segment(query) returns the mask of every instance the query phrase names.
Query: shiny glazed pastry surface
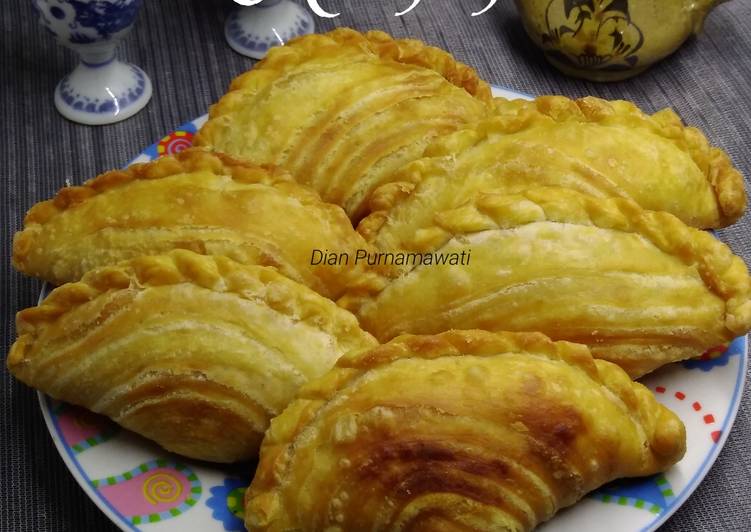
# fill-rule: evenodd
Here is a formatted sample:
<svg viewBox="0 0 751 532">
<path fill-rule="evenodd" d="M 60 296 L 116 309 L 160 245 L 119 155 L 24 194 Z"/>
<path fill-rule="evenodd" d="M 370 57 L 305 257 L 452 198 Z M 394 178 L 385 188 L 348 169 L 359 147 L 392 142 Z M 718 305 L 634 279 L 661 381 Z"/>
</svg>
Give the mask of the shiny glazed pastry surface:
<svg viewBox="0 0 751 532">
<path fill-rule="evenodd" d="M 404 164 L 419 157 L 430 138 L 451 132 L 484 116 L 489 111 L 490 89 L 469 67 L 455 61 L 448 53 L 415 40 L 392 38 L 385 33 L 374 31 L 363 34 L 347 29 L 339 29 L 327 34 L 306 36 L 292 41 L 286 46 L 272 49 L 264 60 L 232 83 L 230 90 L 211 110 L 209 120 L 196 137 L 195 143 L 258 162 L 277 164 L 290 171 L 297 180 L 315 188 L 324 200 L 341 205 L 354 220 L 363 215 L 369 193 L 378 185 L 390 181 L 392 173 Z"/>
<path fill-rule="evenodd" d="M 375 297 L 345 297 L 341 303 L 356 311 L 364 327 L 383 342 L 402 333 L 433 334 L 452 328 L 498 330 L 539 331 L 557 340 L 571 340 L 589 345 L 594 355 L 617 363 L 635 378 L 670 362 L 690 358 L 748 332 L 751 327 L 751 282 L 744 262 L 708 233 L 687 227 L 671 214 L 643 210 L 627 199 L 597 199 L 566 189 L 544 187 L 513 195 L 483 191 L 459 208 L 444 210 L 424 196 L 421 217 L 412 209 L 395 209 L 387 216 L 361 222 L 360 230 L 381 250 L 451 253 L 472 252 L 468 266 L 403 266 L 401 275 Z"/>
<path fill-rule="evenodd" d="M 449 531 L 530 530 L 604 483 L 617 478 L 653 474 L 669 468 L 684 455 L 686 430 L 677 416 L 656 401 L 646 387 L 632 381 L 615 365 L 592 358 L 585 346 L 551 341 L 541 334 L 488 333 L 481 331 L 452 331 L 435 336 L 398 338 L 371 351 L 341 358 L 332 372 L 302 388 L 299 396 L 271 425 L 262 446 L 259 468 L 246 497 L 246 525 L 250 531 L 391 530 Z"/>
<path fill-rule="evenodd" d="M 375 211 L 391 208 L 412 209 L 416 216 L 430 216 L 433 208 L 447 209 L 458 206 L 478 191 L 492 189 L 515 193 L 530 187 L 544 185 L 567 187 L 595 197 L 624 197 L 634 200 L 646 209 L 671 212 L 692 227 L 706 228 L 726 226 L 737 220 L 745 210 L 746 200 L 743 179 L 722 150 L 711 147 L 699 129 L 684 126 L 678 116 L 668 108 L 649 117 L 630 102 L 603 100 L 591 97 L 573 100 L 560 96 L 542 96 L 533 101 L 496 99 L 494 115 L 458 132 L 438 138 L 427 147 L 424 158 L 406 166 L 392 182 L 379 188 L 372 196 L 371 209 Z"/>
<path fill-rule="evenodd" d="M 198 149 L 191 149 L 149 163 L 134 165 L 124 170 L 105 173 L 81 186 L 63 188 L 54 199 L 35 204 L 26 216 L 23 229 L 14 238 L 13 264 L 20 271 L 56 284 L 78 280 L 88 270 L 138 256 L 162 253 L 178 248 L 206 254 L 227 256 L 242 263 L 274 266 L 284 274 L 329 297 L 337 297 L 346 286 L 367 285 L 373 277 L 361 268 L 322 265 L 310 266 L 313 249 L 331 249 L 350 253 L 367 246 L 339 207 L 324 202 L 311 190 L 296 183 L 284 172 L 233 159 L 227 156 Z"/>
<path fill-rule="evenodd" d="M 194 458 L 220 462 L 230 462 L 254 458 L 270 419 L 287 407 L 300 385 L 326 372 L 343 353 L 375 346 L 375 339 L 360 329 L 355 317 L 313 291 L 265 267 L 242 265 L 224 257 L 210 257 L 179 250 L 164 255 L 141 258 L 91 271 L 79 282 L 67 284 L 53 291 L 39 306 L 19 312 L 17 318 L 18 337 L 8 356 L 9 371 L 20 380 L 56 398 L 107 415 L 125 427 L 151 439 L 170 451 Z"/>
</svg>

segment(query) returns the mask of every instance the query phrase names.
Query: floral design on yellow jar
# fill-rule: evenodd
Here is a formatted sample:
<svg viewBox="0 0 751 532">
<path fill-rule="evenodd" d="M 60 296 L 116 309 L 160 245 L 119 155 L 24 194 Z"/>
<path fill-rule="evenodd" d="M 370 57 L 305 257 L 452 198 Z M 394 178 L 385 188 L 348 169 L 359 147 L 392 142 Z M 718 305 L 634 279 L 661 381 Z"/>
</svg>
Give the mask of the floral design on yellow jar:
<svg viewBox="0 0 751 532">
<path fill-rule="evenodd" d="M 632 22 L 629 12 L 628 0 L 551 0 L 547 7 L 545 17 L 547 32 L 541 36 L 543 45 L 551 48 L 546 51 L 557 60 L 575 67 L 596 68 L 611 70 L 624 70 L 634 67 L 639 59 L 636 53 L 644 44 L 644 37 L 639 27 Z"/>
<path fill-rule="evenodd" d="M 716 6 L 727 0 L 515 0 L 527 33 L 544 52 L 549 62 L 566 74 L 597 81 L 615 81 L 633 76 L 672 53 L 691 35 L 699 32 L 708 13 Z"/>
</svg>

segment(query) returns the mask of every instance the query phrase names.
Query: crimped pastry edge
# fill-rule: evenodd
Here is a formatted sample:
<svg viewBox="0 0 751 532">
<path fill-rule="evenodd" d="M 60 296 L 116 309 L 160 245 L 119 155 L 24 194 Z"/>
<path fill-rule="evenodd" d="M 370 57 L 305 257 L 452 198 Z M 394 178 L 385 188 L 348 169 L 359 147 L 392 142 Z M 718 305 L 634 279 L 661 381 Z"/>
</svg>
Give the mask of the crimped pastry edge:
<svg viewBox="0 0 751 532">
<path fill-rule="evenodd" d="M 431 359 L 449 355 L 494 356 L 505 353 L 533 351 L 577 366 L 592 378 L 597 378 L 597 369 L 586 345 L 565 341 L 554 341 L 544 334 L 537 332 L 491 332 L 478 329 L 471 330 L 451 330 L 434 335 L 419 335 L 407 334 L 398 336 L 392 340 L 369 351 L 360 353 L 353 353 L 343 356 L 336 367 L 356 369 L 360 371 L 371 369 L 405 358 Z M 499 352 L 485 352 L 489 348 Z"/>
<path fill-rule="evenodd" d="M 43 226 L 66 211 L 98 195 L 115 189 L 137 180 L 151 180 L 200 171 L 209 171 L 216 175 L 228 176 L 237 182 L 264 185 L 283 190 L 284 194 L 294 198 L 306 205 L 314 204 L 334 215 L 339 216 L 349 224 L 349 219 L 340 207 L 323 201 L 313 189 L 298 183 L 285 171 L 272 165 L 259 165 L 218 152 L 203 148 L 190 148 L 174 155 L 165 156 L 149 162 L 133 164 L 125 169 L 108 171 L 87 181 L 83 185 L 65 187 L 59 190 L 53 199 L 42 201 L 32 206 L 25 216 L 23 229 L 14 235 L 13 243 L 12 264 L 18 270 L 24 272 L 28 257 Z"/>
<path fill-rule="evenodd" d="M 552 360 L 559 360 L 586 373 L 591 380 L 607 389 L 621 402 L 632 417 L 636 415 L 639 423 L 647 429 L 651 449 L 659 458 L 675 456 L 682 457 L 685 452 L 685 428 L 675 414 L 655 401 L 651 393 L 641 384 L 631 380 L 621 368 L 607 361 L 594 359 L 586 345 L 563 341 L 554 341 L 540 332 L 491 332 L 480 330 L 450 330 L 436 335 L 401 335 L 373 349 L 344 355 L 328 373 L 303 385 L 296 398 L 280 415 L 273 419 L 262 444 L 259 468 L 266 464 L 266 474 L 256 476 L 263 484 L 259 493 L 251 487 L 245 492 L 244 503 L 246 509 L 252 499 L 261 498 L 257 501 L 264 519 L 271 522 L 280 509 L 274 495 L 282 487 L 284 470 L 290 455 L 284 448 L 293 442 L 322 407 L 351 382 L 370 370 L 400 359 L 411 358 L 432 359 L 448 356 L 468 356 L 493 357 L 511 353 L 533 351 Z M 654 401 L 660 409 L 657 418 L 642 410 L 645 401 Z"/>
<path fill-rule="evenodd" d="M 81 185 L 68 186 L 59 190 L 54 198 L 37 203 L 30 208 L 24 219 L 24 225 L 44 224 L 56 215 L 94 196 L 114 189 L 133 181 L 157 179 L 179 174 L 200 171 L 209 171 L 217 175 L 231 176 L 236 181 L 274 185 L 280 182 L 294 182 L 286 171 L 270 165 L 259 165 L 218 152 L 198 147 L 185 149 L 177 154 L 164 156 L 149 162 L 133 164 L 122 170 L 110 170 L 88 180 Z"/>
<path fill-rule="evenodd" d="M 534 126 L 534 118 L 541 116 L 548 117 L 557 122 L 570 121 L 597 123 L 605 120 L 621 119 L 641 122 L 652 131 L 669 140 L 683 144 L 711 187 L 717 202 L 720 218 L 712 227 L 724 227 L 732 224 L 742 216 L 745 210 L 747 199 L 743 177 L 722 149 L 711 146 L 705 135 L 697 128 L 685 126 L 680 118 L 672 109 L 664 109 L 652 115 L 646 114 L 631 102 L 620 100 L 610 101 L 590 96 L 578 99 L 571 99 L 564 96 L 553 95 L 539 97 L 532 101 L 495 98 L 493 103 L 494 111 L 491 116 L 448 135 L 437 138 L 426 147 L 423 158 L 406 165 L 401 171 L 401 178 L 376 188 L 370 198 L 370 209 L 375 218 L 384 217 L 406 197 L 412 194 L 426 172 L 439 163 L 436 158 L 451 156 L 455 153 L 481 143 L 494 134 L 511 134 Z M 367 232 L 367 225 L 378 223 L 371 219 L 365 225 Z"/>
<path fill-rule="evenodd" d="M 60 316 L 108 291 L 138 287 L 142 288 L 189 283 L 195 284 L 215 291 L 236 293 L 241 298 L 256 301 L 260 301 L 276 311 L 289 316 L 294 311 L 300 321 L 315 320 L 315 326 L 324 330 L 337 337 L 345 337 L 348 331 L 360 330 L 363 338 L 378 344 L 371 335 L 360 328 L 356 317 L 327 298 L 318 294 L 311 289 L 286 277 L 269 267 L 242 264 L 226 257 L 201 255 L 187 250 L 174 250 L 162 255 L 145 256 L 121 262 L 117 265 L 98 268 L 87 273 L 80 281 L 63 285 L 55 289 L 37 306 L 18 311 L 16 318 L 18 338 L 11 348 L 7 360 L 9 370 L 25 363 L 28 349 L 35 340 L 39 328 L 54 321 Z M 274 299 L 272 294 L 259 292 L 247 293 L 256 285 L 245 276 L 250 276 L 265 287 L 274 283 L 297 287 L 299 297 L 294 300 L 295 306 L 291 307 L 288 300 L 283 301 Z M 337 318 L 323 322 L 318 318 L 322 315 L 318 310 L 321 304 L 329 306 L 331 311 L 340 314 Z"/>
<path fill-rule="evenodd" d="M 276 74 L 302 64 L 321 53 L 322 49 L 342 47 L 346 46 L 353 49 L 359 49 L 365 54 L 372 54 L 385 60 L 392 60 L 400 63 L 416 65 L 436 72 L 449 82 L 487 105 L 492 101 L 492 92 L 489 85 L 480 78 L 474 69 L 458 61 L 449 53 L 439 48 L 430 46 L 421 41 L 412 39 L 396 39 L 381 31 L 359 32 L 350 28 L 339 28 L 324 34 L 310 34 L 293 39 L 284 46 L 272 48 L 266 57 L 249 70 L 239 75 L 231 82 L 228 92 L 209 108 L 209 120 L 199 131 L 194 138 L 194 146 L 214 146 L 212 121 L 231 112 L 231 106 L 224 105 L 230 95 L 258 82 L 259 76 L 263 76 L 264 85 L 276 78 Z"/>
<path fill-rule="evenodd" d="M 468 330 L 451 330 L 433 335 L 418 335 L 408 334 L 400 335 L 372 349 L 343 355 L 329 373 L 323 377 L 305 384 L 298 393 L 296 402 L 319 401 L 327 401 L 346 384 L 365 372 L 404 358 L 419 358 L 427 360 L 447 356 L 471 355 L 476 356 L 495 356 L 506 353 L 534 351 L 552 358 L 564 361 L 579 368 L 591 378 L 600 382 L 596 365 L 587 346 L 567 341 L 554 341 L 544 334 L 537 332 L 524 332 L 488 331 L 477 329 Z M 488 348 L 499 351 L 488 352 Z"/>
<path fill-rule="evenodd" d="M 483 230 L 501 229 L 543 221 L 589 225 L 601 228 L 639 234 L 664 252 L 679 258 L 686 264 L 695 266 L 708 288 L 726 301 L 725 327 L 735 335 L 745 334 L 751 327 L 751 282 L 745 262 L 731 252 L 729 247 L 706 232 L 686 225 L 674 215 L 664 212 L 643 210 L 635 201 L 624 198 L 595 198 L 569 189 L 554 187 L 535 187 L 517 194 L 496 193 L 488 192 L 480 194 L 462 207 L 435 214 L 436 225 L 432 228 L 435 245 L 441 246 L 454 235 Z M 388 218 L 382 212 L 374 214 L 375 218 L 357 229 L 372 244 Z M 343 303 L 349 308 L 357 308 L 357 301 L 345 296 Z"/>
<path fill-rule="evenodd" d="M 537 114 L 549 117 L 558 122 L 571 121 L 595 123 L 615 119 L 625 122 L 629 120 L 641 122 L 653 132 L 669 140 L 682 144 L 698 167 L 702 170 L 716 197 L 721 217 L 717 228 L 730 225 L 739 219 L 745 210 L 747 201 L 743 177 L 733 165 L 729 157 L 722 149 L 711 146 L 705 134 L 697 128 L 685 125 L 679 115 L 670 108 L 663 109 L 651 115 L 644 112 L 631 102 L 623 100 L 610 101 L 591 96 L 578 99 L 572 99 L 558 95 L 540 96 L 531 102 L 524 101 L 512 104 L 516 109 L 514 119 L 515 125 L 500 125 L 508 131 L 509 127 L 522 129 L 531 122 L 532 115 Z M 509 101 L 503 98 L 495 98 L 494 103 L 496 115 L 507 119 Z"/>
<path fill-rule="evenodd" d="M 384 32 L 375 30 L 362 33 L 350 28 L 339 28 L 324 34 L 314 34 L 298 37 L 288 42 L 285 46 L 271 49 L 265 58 L 247 72 L 234 79 L 230 87 L 230 91 L 243 88 L 246 77 L 259 70 L 269 69 L 282 71 L 305 62 L 316 55 L 320 49 L 332 45 L 359 48 L 364 52 L 374 54 L 381 58 L 428 68 L 442 75 L 446 80 L 482 101 L 489 103 L 492 99 L 492 93 L 487 83 L 480 79 L 475 70 L 469 66 L 458 61 L 448 52 L 415 39 L 396 39 Z"/>
</svg>

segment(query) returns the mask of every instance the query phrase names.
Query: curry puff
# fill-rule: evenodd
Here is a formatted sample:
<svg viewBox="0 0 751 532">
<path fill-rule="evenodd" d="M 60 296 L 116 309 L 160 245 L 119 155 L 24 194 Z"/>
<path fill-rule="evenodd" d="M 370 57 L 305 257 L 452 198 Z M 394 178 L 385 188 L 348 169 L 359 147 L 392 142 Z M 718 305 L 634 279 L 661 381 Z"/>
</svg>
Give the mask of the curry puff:
<svg viewBox="0 0 751 532">
<path fill-rule="evenodd" d="M 557 186 L 570 188 L 595 197 L 622 197 L 632 199 L 645 209 L 670 212 L 691 226 L 702 228 L 722 227 L 731 224 L 741 216 L 747 204 L 743 179 L 723 151 L 710 145 L 698 129 L 684 126 L 673 110 L 665 109 L 651 116 L 644 114 L 634 104 L 624 101 L 607 101 L 592 97 L 574 100 L 559 96 L 542 96 L 533 101 L 496 99 L 494 113 L 487 118 L 455 133 L 437 138 L 426 149 L 425 156 L 402 169 L 392 182 L 381 187 L 371 196 L 371 210 L 377 211 L 397 197 L 419 202 L 441 190 L 444 209 L 458 206 L 479 191 L 491 189 L 515 194 L 533 186 Z"/>
<path fill-rule="evenodd" d="M 362 34 L 350 29 L 338 29 L 327 34 L 305 36 L 291 41 L 285 46 L 272 49 L 253 69 L 234 80 L 229 91 L 210 111 L 210 118 L 195 139 L 195 143 L 261 163 L 277 164 L 291 172 L 298 181 L 310 185 L 319 192 L 324 200 L 341 205 L 353 219 L 359 219 L 367 205 L 368 196 L 375 187 L 390 180 L 392 173 L 406 163 L 418 158 L 431 138 L 454 131 L 487 115 L 491 98 L 489 86 L 478 78 L 474 70 L 456 61 L 446 52 L 412 39 L 394 39 L 382 32 L 374 31 Z"/>
<path fill-rule="evenodd" d="M 80 186 L 63 188 L 54 199 L 35 204 L 26 216 L 23 230 L 14 237 L 13 264 L 20 271 L 56 284 L 78 280 L 90 269 L 143 255 L 164 253 L 177 248 L 207 254 L 227 256 L 243 263 L 274 266 L 287 276 L 329 297 L 337 297 L 346 286 L 367 285 L 373 277 L 363 268 L 311 263 L 312 249 L 330 249 L 353 253 L 366 246 L 340 207 L 325 203 L 311 190 L 296 183 L 285 172 L 236 160 L 227 156 L 198 149 L 190 149 L 173 156 L 163 157 L 153 162 L 134 165 L 124 170 L 105 173 Z"/>
<path fill-rule="evenodd" d="M 491 333 L 480 331 L 453 331 L 434 336 L 405 336 L 367 352 L 341 358 L 333 370 L 302 388 L 298 399 L 273 421 L 262 445 L 259 466 L 246 496 L 245 521 L 249 531 L 392 530 L 526 531 L 551 518 L 558 510 L 573 504 L 590 491 L 615 478 L 651 475 L 665 470 L 681 459 L 685 450 L 685 428 L 677 416 L 656 401 L 650 392 L 613 364 L 593 359 L 585 346 L 553 341 L 538 333 Z"/>
<path fill-rule="evenodd" d="M 434 334 L 451 328 L 496 330 L 539 331 L 556 340 L 568 340 L 589 345 L 594 356 L 615 362 L 635 378 L 670 362 L 691 358 L 748 332 L 751 327 L 751 282 L 744 262 L 710 234 L 687 226 L 669 213 L 642 210 L 636 203 L 623 198 L 597 199 L 567 189 L 544 187 L 513 195 L 485 190 L 458 208 L 441 210 L 445 198 L 438 194 L 395 205 L 387 214 L 364 220 L 359 230 L 379 249 L 421 253 L 435 251 L 445 253 L 472 252 L 469 266 L 427 266 L 416 264 L 400 266 L 402 274 L 376 296 L 346 298 L 341 302 L 358 313 L 363 327 L 383 342 L 403 333 Z"/>
<path fill-rule="evenodd" d="M 210 257 L 179 249 L 166 255 L 145 257 L 91 271 L 79 282 L 67 284 L 53 291 L 39 306 L 21 311 L 17 317 L 18 338 L 11 349 L 7 363 L 12 374 L 25 383 L 57 398 L 108 416 L 125 427 L 151 439 L 167 449 L 189 457 L 226 463 L 255 457 L 270 419 L 285 408 L 303 383 L 326 372 L 344 352 L 372 347 L 376 340 L 359 328 L 356 318 L 327 299 L 266 267 L 239 264 L 225 257 Z"/>
</svg>

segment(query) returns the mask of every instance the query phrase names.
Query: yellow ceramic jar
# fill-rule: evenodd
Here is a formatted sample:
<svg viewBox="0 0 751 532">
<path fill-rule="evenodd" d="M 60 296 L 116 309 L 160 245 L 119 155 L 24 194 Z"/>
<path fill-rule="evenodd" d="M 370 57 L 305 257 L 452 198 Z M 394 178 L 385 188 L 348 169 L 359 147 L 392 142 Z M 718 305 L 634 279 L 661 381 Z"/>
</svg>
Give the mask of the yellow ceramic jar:
<svg viewBox="0 0 751 532">
<path fill-rule="evenodd" d="M 633 76 L 675 51 L 691 34 L 699 32 L 709 11 L 724 0 L 516 0 L 526 31 L 544 52 L 550 63 L 566 74 L 596 81 L 615 81 Z"/>
</svg>

